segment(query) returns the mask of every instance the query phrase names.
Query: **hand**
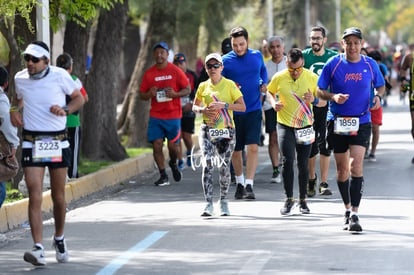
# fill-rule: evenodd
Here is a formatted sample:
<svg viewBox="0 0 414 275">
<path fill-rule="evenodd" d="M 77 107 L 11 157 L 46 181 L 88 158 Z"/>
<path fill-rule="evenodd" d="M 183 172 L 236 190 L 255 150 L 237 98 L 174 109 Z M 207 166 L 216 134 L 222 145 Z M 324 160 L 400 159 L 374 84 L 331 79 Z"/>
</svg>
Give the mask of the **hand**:
<svg viewBox="0 0 414 275">
<path fill-rule="evenodd" d="M 52 105 L 50 108 L 50 112 L 58 116 L 67 116 L 67 113 L 66 112 L 61 106 L 57 105 Z"/>
<path fill-rule="evenodd" d="M 338 104 L 343 104 L 348 100 L 349 96 L 349 94 L 345 94 L 337 93 L 339 94 L 335 94 L 332 98 L 332 100 L 336 102 Z"/>
<path fill-rule="evenodd" d="M 20 112 L 16 111 L 10 113 L 10 119 L 13 126 L 18 127 L 22 127 L 23 125 L 22 114 Z"/>
<path fill-rule="evenodd" d="M 279 101 L 277 101 L 273 107 L 276 112 L 280 111 L 284 106 L 283 102 Z"/>
<path fill-rule="evenodd" d="M 180 97 L 177 95 L 179 94 L 175 92 L 171 87 L 167 87 L 166 89 L 165 87 L 165 92 L 167 97 L 172 98 Z"/>
<path fill-rule="evenodd" d="M 369 109 L 371 110 L 375 110 L 379 109 L 381 105 L 381 101 L 379 97 L 377 96 L 375 96 L 373 100 L 374 104 L 375 105 L 371 108 Z"/>
<path fill-rule="evenodd" d="M 303 98 L 306 103 L 312 103 L 314 101 L 314 97 L 311 91 L 310 90 L 309 88 L 308 91 L 305 93 L 304 94 Z"/>
<path fill-rule="evenodd" d="M 224 102 L 213 102 L 209 104 L 208 108 L 212 110 L 219 110 L 224 108 L 226 103 Z"/>
</svg>

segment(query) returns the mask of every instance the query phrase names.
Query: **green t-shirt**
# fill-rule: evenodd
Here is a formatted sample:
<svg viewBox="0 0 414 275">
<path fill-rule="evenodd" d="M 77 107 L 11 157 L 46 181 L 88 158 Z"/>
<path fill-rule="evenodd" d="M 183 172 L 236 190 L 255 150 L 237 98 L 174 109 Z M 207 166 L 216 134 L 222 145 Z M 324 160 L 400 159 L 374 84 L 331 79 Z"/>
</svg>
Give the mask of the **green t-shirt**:
<svg viewBox="0 0 414 275">
<path fill-rule="evenodd" d="M 305 61 L 304 67 L 317 74 L 317 75 L 321 75 L 320 74 L 324 65 L 327 61 L 327 60 L 333 56 L 339 54 L 335 51 L 325 48 L 325 52 L 323 56 L 318 56 L 314 54 L 311 48 L 309 48 L 302 51 L 304 57 L 304 61 Z"/>
<path fill-rule="evenodd" d="M 213 102 L 225 102 L 231 104 L 241 97 L 242 97 L 242 93 L 233 81 L 223 77 L 217 85 L 213 85 L 210 79 L 200 84 L 197 90 L 195 98 L 202 101 L 203 105 L 206 106 Z M 221 129 L 229 127 L 234 128 L 233 114 L 232 110 L 225 109 L 221 109 L 217 114 L 215 121 L 211 123 L 214 128 Z M 203 120 L 210 124 L 209 118 L 203 115 Z"/>
<path fill-rule="evenodd" d="M 297 80 L 295 82 L 287 69 L 275 74 L 272 79 L 267 88 L 270 93 L 278 96 L 279 101 L 283 103 L 283 108 L 277 112 L 277 122 L 289 127 L 296 128 L 302 128 L 313 124 L 313 116 L 312 105 L 311 103 L 307 104 L 302 100 L 304 95 L 309 89 L 316 98 L 316 94 L 318 75 L 305 68 Z"/>
</svg>

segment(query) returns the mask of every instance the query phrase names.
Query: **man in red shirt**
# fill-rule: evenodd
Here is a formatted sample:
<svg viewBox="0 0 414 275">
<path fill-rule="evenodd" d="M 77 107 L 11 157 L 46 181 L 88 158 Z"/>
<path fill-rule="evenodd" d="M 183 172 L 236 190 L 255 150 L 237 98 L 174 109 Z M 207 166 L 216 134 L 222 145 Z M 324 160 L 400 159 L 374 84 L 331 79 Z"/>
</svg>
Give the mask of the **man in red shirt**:
<svg viewBox="0 0 414 275">
<path fill-rule="evenodd" d="M 159 42 L 153 46 L 153 57 L 156 63 L 144 73 L 140 88 L 140 98 L 144 100 L 151 100 L 151 106 L 147 137 L 148 135 L 148 141 L 152 143 L 153 147 L 153 155 L 160 172 L 160 179 L 153 183 L 158 186 L 165 186 L 170 184 L 165 169 L 165 161 L 162 149 L 163 147 L 164 138 L 168 138 L 168 147 L 170 158 L 169 165 L 172 171 L 174 180 L 179 182 L 182 176 L 177 166 L 177 158 L 179 154 L 179 146 L 181 130 L 181 119 L 182 115 L 181 102 L 180 97 L 190 94 L 190 86 L 187 78 L 183 71 L 171 63 L 167 61 L 169 48 L 165 42 Z"/>
</svg>

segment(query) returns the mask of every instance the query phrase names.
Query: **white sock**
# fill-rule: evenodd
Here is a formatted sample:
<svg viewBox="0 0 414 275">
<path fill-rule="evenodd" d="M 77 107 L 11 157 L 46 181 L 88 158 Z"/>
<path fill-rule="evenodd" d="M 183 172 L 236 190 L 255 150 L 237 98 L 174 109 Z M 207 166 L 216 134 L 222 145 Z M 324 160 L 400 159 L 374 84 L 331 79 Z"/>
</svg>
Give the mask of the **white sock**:
<svg viewBox="0 0 414 275">
<path fill-rule="evenodd" d="M 246 179 L 245 181 L 245 185 L 246 187 L 249 183 L 253 188 L 253 179 Z"/>
<path fill-rule="evenodd" d="M 243 185 L 244 185 L 244 175 L 243 174 L 239 176 L 236 176 L 236 183 L 239 184 L 239 183 Z"/>
<path fill-rule="evenodd" d="M 351 217 L 354 215 L 358 216 L 358 212 L 351 211 L 350 216 Z"/>
<path fill-rule="evenodd" d="M 53 238 L 57 241 L 60 241 L 64 239 L 64 235 L 60 236 L 56 236 Z"/>
<path fill-rule="evenodd" d="M 34 245 L 41 248 L 43 251 L 44 249 L 44 248 L 42 244 L 40 243 L 35 243 Z"/>
</svg>

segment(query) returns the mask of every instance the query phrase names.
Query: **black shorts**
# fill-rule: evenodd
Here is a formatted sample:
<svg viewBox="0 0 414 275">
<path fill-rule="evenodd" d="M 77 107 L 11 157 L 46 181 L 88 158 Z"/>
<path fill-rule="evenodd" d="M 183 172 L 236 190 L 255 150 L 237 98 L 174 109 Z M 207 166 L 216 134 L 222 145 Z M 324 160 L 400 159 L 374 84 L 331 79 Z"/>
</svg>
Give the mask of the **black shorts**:
<svg viewBox="0 0 414 275">
<path fill-rule="evenodd" d="M 328 147 L 326 140 L 326 135 L 327 123 L 326 119 L 327 117 L 328 107 L 327 106 L 323 107 L 313 107 L 315 121 L 314 119 L 313 127 L 315 132 L 315 141 L 312 145 L 311 153 L 310 156 L 311 158 L 315 156 L 319 153 L 322 155 L 326 156 L 330 156 L 331 152 Z"/>
<path fill-rule="evenodd" d="M 181 120 L 181 131 L 184 132 L 194 134 L 195 124 L 195 117 L 182 117 Z"/>
<path fill-rule="evenodd" d="M 332 120 L 328 122 L 328 133 L 327 140 L 329 147 L 329 149 L 333 149 L 334 153 L 344 153 L 348 150 L 350 145 L 359 145 L 365 147 L 367 147 L 369 143 L 369 139 L 371 134 L 371 123 L 367 123 L 359 125 L 359 129 L 357 135 L 353 136 L 347 135 L 339 135 L 334 133 L 334 121 Z"/>
<path fill-rule="evenodd" d="M 272 108 L 270 109 L 265 111 L 265 131 L 266 133 L 270 133 L 277 130 L 277 112 Z"/>
<path fill-rule="evenodd" d="M 71 160 L 71 156 L 72 154 L 69 146 L 66 148 L 62 148 L 62 157 L 61 161 L 55 162 L 33 162 L 33 148 L 22 148 L 22 156 L 21 163 L 22 167 L 49 167 L 50 169 L 59 168 L 64 168 L 70 166 Z M 33 143 L 36 136 L 50 135 L 51 136 L 60 136 L 62 142 L 68 142 L 66 130 L 57 132 L 34 132 L 23 130 L 22 136 L 24 141 L 28 141 Z"/>
</svg>

